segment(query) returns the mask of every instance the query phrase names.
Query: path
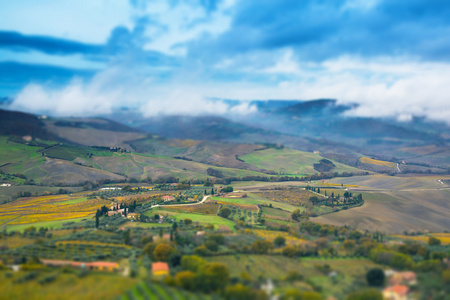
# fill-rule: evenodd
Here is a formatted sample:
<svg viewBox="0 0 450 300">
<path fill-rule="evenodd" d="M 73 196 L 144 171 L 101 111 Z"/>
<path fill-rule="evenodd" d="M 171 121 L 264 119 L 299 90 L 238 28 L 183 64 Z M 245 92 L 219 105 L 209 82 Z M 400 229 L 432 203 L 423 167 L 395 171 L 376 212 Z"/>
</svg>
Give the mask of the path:
<svg viewBox="0 0 450 300">
<path fill-rule="evenodd" d="M 399 173 L 401 173 L 402 172 L 399 167 L 399 165 L 397 162 L 396 166 Z"/>
<path fill-rule="evenodd" d="M 163 207 L 180 206 L 185 206 L 198 205 L 204 203 L 207 199 L 208 198 L 212 196 L 210 195 L 206 195 L 208 196 L 204 196 L 202 200 L 199 202 L 193 203 L 181 204 L 165 205 L 159 205 L 159 204 L 151 206 L 151 208 L 158 207 Z"/>
</svg>

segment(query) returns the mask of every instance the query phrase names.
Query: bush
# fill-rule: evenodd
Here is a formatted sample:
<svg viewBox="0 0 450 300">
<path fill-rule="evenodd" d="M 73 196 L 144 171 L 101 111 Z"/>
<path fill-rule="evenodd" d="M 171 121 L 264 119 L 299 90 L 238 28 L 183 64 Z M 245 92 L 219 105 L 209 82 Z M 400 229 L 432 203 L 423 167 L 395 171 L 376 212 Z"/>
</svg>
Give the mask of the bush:
<svg viewBox="0 0 450 300">
<path fill-rule="evenodd" d="M 437 246 L 441 245 L 441 241 L 437 238 L 432 236 L 430 236 L 428 240 L 428 245 L 433 246 Z"/>
<path fill-rule="evenodd" d="M 50 283 L 56 280 L 57 276 L 58 275 L 49 275 L 47 276 L 46 276 L 42 278 L 38 281 L 41 285 Z"/>
<path fill-rule="evenodd" d="M 378 268 L 372 268 L 372 269 L 368 271 L 366 275 L 366 279 L 369 285 L 369 286 L 380 287 L 384 285 L 385 277 L 384 271 L 382 269 Z"/>
<path fill-rule="evenodd" d="M 218 214 L 220 216 L 224 218 L 228 218 L 231 214 L 232 212 L 230 208 L 224 207 L 226 208 L 221 208 Z"/>
<path fill-rule="evenodd" d="M 285 245 L 286 239 L 282 236 L 278 235 L 280 236 L 277 236 L 274 240 L 274 244 L 276 247 L 280 247 Z"/>
</svg>

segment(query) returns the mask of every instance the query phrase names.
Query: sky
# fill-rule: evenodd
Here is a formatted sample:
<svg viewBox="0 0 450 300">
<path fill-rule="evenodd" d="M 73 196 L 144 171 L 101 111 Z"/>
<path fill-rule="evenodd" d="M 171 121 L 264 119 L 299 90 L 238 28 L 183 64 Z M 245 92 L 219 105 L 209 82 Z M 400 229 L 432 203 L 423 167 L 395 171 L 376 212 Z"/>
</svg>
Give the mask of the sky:
<svg viewBox="0 0 450 300">
<path fill-rule="evenodd" d="M 390 117 L 406 121 L 413 116 L 424 116 L 429 119 L 450 122 L 450 2 L 446 0 L 314 0 L 65 0 L 24 0 L 18 1 L 0 0 L 0 96 L 13 98 L 12 109 L 64 116 L 80 116 L 110 113 L 123 108 L 133 109 L 147 116 L 166 114 L 223 114 L 252 112 L 255 108 L 247 104 L 230 107 L 223 103 L 213 103 L 209 99 L 263 100 L 272 99 L 305 100 L 323 98 L 337 99 L 341 103 L 356 103 L 360 105 L 349 114 L 357 116 Z"/>
</svg>

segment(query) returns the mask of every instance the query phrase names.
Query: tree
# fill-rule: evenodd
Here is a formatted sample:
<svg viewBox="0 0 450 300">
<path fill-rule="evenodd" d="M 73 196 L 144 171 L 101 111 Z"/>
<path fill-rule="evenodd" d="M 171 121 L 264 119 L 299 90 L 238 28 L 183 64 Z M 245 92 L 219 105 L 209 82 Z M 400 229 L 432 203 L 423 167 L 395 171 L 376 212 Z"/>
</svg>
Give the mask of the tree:
<svg viewBox="0 0 450 300">
<path fill-rule="evenodd" d="M 369 270 L 366 275 L 366 279 L 369 285 L 369 286 L 380 287 L 384 285 L 385 277 L 384 271 L 382 269 L 378 268 L 373 268 Z"/>
<path fill-rule="evenodd" d="M 294 210 L 294 211 L 291 216 L 293 220 L 298 221 L 300 216 L 300 211 L 301 210 L 298 209 Z"/>
<path fill-rule="evenodd" d="M 267 254 L 272 248 L 273 250 L 273 243 L 268 240 L 257 240 L 252 243 L 251 248 L 254 253 L 261 254 Z"/>
<path fill-rule="evenodd" d="M 184 223 L 185 225 L 189 225 L 192 224 L 192 220 L 187 218 L 185 220 L 184 218 Z"/>
<path fill-rule="evenodd" d="M 355 249 L 356 245 L 356 243 L 352 240 L 345 240 L 343 243 L 344 249 L 346 250 L 347 254 L 348 254 Z"/>
<path fill-rule="evenodd" d="M 280 247 L 285 245 L 286 239 L 282 236 L 281 235 L 277 236 L 274 240 L 274 244 L 276 247 Z"/>
<path fill-rule="evenodd" d="M 439 246 L 441 245 L 441 241 L 437 238 L 432 236 L 430 236 L 428 240 L 428 245 L 433 246 Z"/>
<path fill-rule="evenodd" d="M 168 244 L 160 244 L 156 246 L 153 253 L 154 259 L 157 261 L 168 261 L 169 257 L 176 251 L 173 247 Z"/>
<path fill-rule="evenodd" d="M 97 213 L 95 216 L 96 224 L 96 228 L 100 227 L 99 226 L 99 217 Z"/>
<path fill-rule="evenodd" d="M 178 225 L 176 221 L 174 223 L 173 221 L 172 227 L 173 231 L 176 231 L 178 227 Z"/>
<path fill-rule="evenodd" d="M 193 291 L 194 289 L 195 291 L 195 273 L 191 271 L 180 271 L 182 272 L 178 272 L 175 276 L 175 281 L 176 285 L 184 289 Z"/>
<path fill-rule="evenodd" d="M 219 210 L 218 215 L 224 218 L 228 218 L 231 214 L 232 212 L 230 208 L 224 207 Z"/>
<path fill-rule="evenodd" d="M 312 202 L 313 206 L 314 205 L 319 201 L 318 197 L 314 196 L 313 196 L 309 198 L 309 201 Z"/>
</svg>

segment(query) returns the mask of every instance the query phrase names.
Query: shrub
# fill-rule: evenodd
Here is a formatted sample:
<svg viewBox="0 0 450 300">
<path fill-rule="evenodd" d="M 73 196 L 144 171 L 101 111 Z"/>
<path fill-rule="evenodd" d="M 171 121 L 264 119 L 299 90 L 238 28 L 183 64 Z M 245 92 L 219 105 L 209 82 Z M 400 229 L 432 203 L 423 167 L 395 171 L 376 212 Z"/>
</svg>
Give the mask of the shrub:
<svg viewBox="0 0 450 300">
<path fill-rule="evenodd" d="M 382 269 L 378 268 L 372 268 L 372 269 L 368 271 L 366 275 L 366 279 L 369 285 L 369 286 L 380 287 L 384 285 L 385 277 L 384 271 Z"/>
<path fill-rule="evenodd" d="M 283 236 L 279 235 L 274 239 L 274 244 L 276 247 L 280 247 L 285 245 L 286 240 Z"/>
<path fill-rule="evenodd" d="M 224 218 L 228 218 L 231 214 L 232 212 L 230 208 L 224 207 L 223 209 L 222 207 L 218 213 L 218 215 Z"/>
<path fill-rule="evenodd" d="M 441 245 L 441 241 L 437 238 L 432 236 L 430 236 L 428 240 L 428 245 L 433 246 L 437 246 Z"/>
</svg>

